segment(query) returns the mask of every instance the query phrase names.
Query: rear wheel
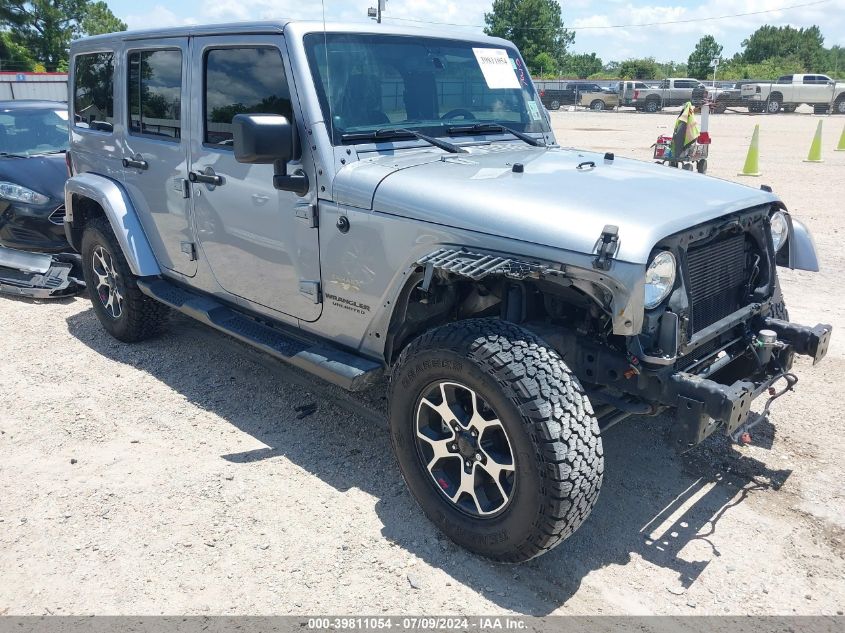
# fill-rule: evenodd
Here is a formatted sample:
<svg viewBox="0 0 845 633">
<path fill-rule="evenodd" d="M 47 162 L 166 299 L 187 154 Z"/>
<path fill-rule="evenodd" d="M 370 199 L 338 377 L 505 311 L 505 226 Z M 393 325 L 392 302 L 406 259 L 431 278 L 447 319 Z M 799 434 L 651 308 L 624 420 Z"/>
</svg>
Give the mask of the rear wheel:
<svg viewBox="0 0 845 633">
<path fill-rule="evenodd" d="M 707 160 L 705 159 L 700 159 L 699 161 L 698 159 L 696 166 L 698 173 L 705 174 L 706 174 L 707 168 Z"/>
<path fill-rule="evenodd" d="M 159 333 L 167 323 L 169 312 L 167 307 L 143 294 L 139 289 L 108 221 L 102 216 L 91 220 L 84 229 L 81 247 L 83 273 L 95 313 L 103 326 L 113 337 L 125 342 L 135 342 L 149 338 Z"/>
<path fill-rule="evenodd" d="M 553 100 L 550 102 L 549 109 L 552 110 L 559 110 L 560 108 L 560 102 L 557 100 Z"/>
<path fill-rule="evenodd" d="M 783 105 L 781 110 L 785 113 L 794 113 L 796 109 L 796 105 Z"/>
<path fill-rule="evenodd" d="M 772 114 L 776 114 L 780 112 L 781 106 L 781 101 L 779 95 L 772 95 L 767 102 L 766 107 L 768 113 Z"/>
<path fill-rule="evenodd" d="M 521 562 L 546 552 L 574 532 L 588 516 L 598 496 L 603 474 L 602 446 L 598 426 L 585 393 L 558 354 L 536 336 L 512 324 L 491 319 L 479 319 L 450 324 L 422 335 L 402 352 L 390 382 L 390 426 L 392 443 L 405 481 L 426 515 L 452 540 L 475 553 L 501 561 Z"/>
<path fill-rule="evenodd" d="M 606 106 L 605 102 L 600 99 L 594 99 L 590 105 L 590 109 L 594 111 L 601 111 L 605 110 Z"/>
<path fill-rule="evenodd" d="M 659 99 L 654 98 L 652 99 L 648 99 L 645 104 L 645 111 L 649 113 L 657 113 L 660 109 L 660 103 Z"/>
</svg>

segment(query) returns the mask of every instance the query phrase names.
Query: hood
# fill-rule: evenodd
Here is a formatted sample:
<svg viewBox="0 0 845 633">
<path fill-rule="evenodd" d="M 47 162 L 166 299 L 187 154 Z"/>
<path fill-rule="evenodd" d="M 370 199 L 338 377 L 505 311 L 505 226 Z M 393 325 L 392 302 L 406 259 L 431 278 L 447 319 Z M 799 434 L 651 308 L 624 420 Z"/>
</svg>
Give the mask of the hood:
<svg viewBox="0 0 845 633">
<path fill-rule="evenodd" d="M 380 155 L 353 163 L 339 172 L 335 183 L 336 200 L 343 203 L 432 223 L 584 253 L 592 253 L 605 225 L 619 226 L 619 248 L 615 259 L 636 263 L 646 263 L 654 245 L 662 238 L 726 214 L 775 201 L 778 197 L 762 190 L 648 162 L 621 158 L 605 162 L 604 154 L 563 148 L 522 148 L 510 142 L 468 148 L 468 154 L 440 154 L 439 150 L 411 151 L 406 155 Z M 522 173 L 513 172 L 515 162 L 523 165 Z"/>
<path fill-rule="evenodd" d="M 64 201 L 64 185 L 67 178 L 67 169 L 64 153 L 59 154 L 39 155 L 24 158 L 0 158 L 0 181 L 12 182 L 48 196 L 55 201 Z"/>
</svg>

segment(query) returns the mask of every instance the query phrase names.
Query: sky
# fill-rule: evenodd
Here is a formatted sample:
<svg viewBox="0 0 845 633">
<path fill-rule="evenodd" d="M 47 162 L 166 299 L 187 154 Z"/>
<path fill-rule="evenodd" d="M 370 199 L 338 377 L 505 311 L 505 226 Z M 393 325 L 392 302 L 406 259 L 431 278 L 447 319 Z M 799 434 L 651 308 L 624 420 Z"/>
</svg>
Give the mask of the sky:
<svg viewBox="0 0 845 633">
<path fill-rule="evenodd" d="M 652 0 L 561 0 L 564 25 L 577 31 L 572 52 L 595 52 L 605 61 L 650 56 L 660 61 L 685 61 L 701 36 L 711 33 L 724 48 L 723 56 L 728 57 L 741 50 L 741 42 L 758 27 L 765 24 L 805 27 L 815 24 L 821 27 L 826 46 L 845 45 L 845 0 L 710 0 L 706 2 L 659 3 Z M 149 0 L 141 4 L 136 0 L 108 0 L 113 12 L 133 29 L 208 23 L 283 18 L 322 19 L 321 2 L 312 0 L 205 0 L 201 3 L 191 0 Z M 442 33 L 479 32 L 484 24 L 483 14 L 491 9 L 492 0 L 387 0 L 384 22 L 409 26 L 425 26 L 419 20 L 468 26 L 435 25 Z M 377 0 L 325 0 L 326 20 L 367 22 L 367 8 Z M 666 22 L 676 23 L 653 26 L 633 26 Z M 765 11 L 755 15 L 736 15 Z"/>
</svg>

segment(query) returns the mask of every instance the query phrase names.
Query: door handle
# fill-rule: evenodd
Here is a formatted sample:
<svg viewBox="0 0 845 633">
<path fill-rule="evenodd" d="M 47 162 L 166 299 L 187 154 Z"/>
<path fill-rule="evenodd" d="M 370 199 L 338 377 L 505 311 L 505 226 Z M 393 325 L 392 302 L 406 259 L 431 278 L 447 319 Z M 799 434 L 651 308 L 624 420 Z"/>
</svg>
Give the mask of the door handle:
<svg viewBox="0 0 845 633">
<path fill-rule="evenodd" d="M 188 175 L 188 178 L 191 183 L 202 183 L 217 186 L 222 185 L 224 181 L 222 177 L 218 175 L 211 175 L 199 172 L 190 171 Z"/>
<path fill-rule="evenodd" d="M 132 159 L 124 158 L 122 159 L 122 163 L 125 168 L 135 168 L 141 170 L 146 170 L 148 167 L 148 162 L 139 158 L 141 157 L 131 158 Z"/>
</svg>

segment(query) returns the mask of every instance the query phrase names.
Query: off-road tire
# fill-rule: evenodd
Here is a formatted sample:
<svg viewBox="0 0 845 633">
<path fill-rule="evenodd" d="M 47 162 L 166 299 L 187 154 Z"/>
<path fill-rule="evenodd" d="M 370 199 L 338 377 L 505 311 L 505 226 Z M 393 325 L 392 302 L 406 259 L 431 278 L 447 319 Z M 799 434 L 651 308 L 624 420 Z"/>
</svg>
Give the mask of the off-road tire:
<svg viewBox="0 0 845 633">
<path fill-rule="evenodd" d="M 129 343 L 141 341 L 157 335 L 163 330 L 169 319 L 170 311 L 166 306 L 143 294 L 138 288 L 135 278 L 132 273 L 108 221 L 101 216 L 91 220 L 84 229 L 81 247 L 83 273 L 94 311 L 104 328 L 116 339 Z M 101 247 L 111 256 L 111 260 L 117 273 L 117 283 L 123 298 L 122 313 L 116 318 L 110 315 L 98 295 L 97 286 L 97 277 L 93 270 L 93 254 L 96 247 Z"/>
<path fill-rule="evenodd" d="M 782 291 L 779 279 L 776 279 L 775 290 L 774 290 L 770 304 L 770 311 L 769 315 L 773 318 L 789 322 L 789 314 Z"/>
<path fill-rule="evenodd" d="M 401 353 L 391 379 L 389 394 L 389 420 L 392 443 L 405 481 L 425 514 L 454 542 L 478 554 L 503 562 L 522 562 L 546 552 L 572 534 L 589 515 L 598 497 L 603 475 L 603 451 L 598 425 L 589 401 L 579 383 L 558 354 L 537 336 L 515 325 L 493 319 L 474 319 L 442 326 L 417 338 Z M 489 403 L 507 434 L 514 458 L 514 482 L 508 505 L 492 517 L 470 516 L 438 489 L 417 448 L 417 410 L 423 394 L 439 382 L 453 381 L 466 385 Z"/>
</svg>

